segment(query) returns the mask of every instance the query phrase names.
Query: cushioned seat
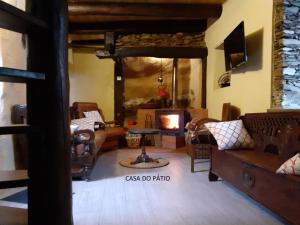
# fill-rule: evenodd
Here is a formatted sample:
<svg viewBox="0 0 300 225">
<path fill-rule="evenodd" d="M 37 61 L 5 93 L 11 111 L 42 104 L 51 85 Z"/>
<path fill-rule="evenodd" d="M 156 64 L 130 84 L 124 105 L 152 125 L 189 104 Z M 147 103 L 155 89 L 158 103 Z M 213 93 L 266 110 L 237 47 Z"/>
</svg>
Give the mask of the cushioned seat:
<svg viewBox="0 0 300 225">
<path fill-rule="evenodd" d="M 251 150 L 242 150 L 238 149 L 240 150 L 226 150 L 227 154 L 231 155 L 239 159 L 244 162 L 252 165 L 269 171 L 275 174 L 277 169 L 284 163 L 284 160 L 280 159 L 281 158 L 277 155 L 270 153 L 266 152 L 262 152 Z M 300 183 L 300 178 L 299 176 L 291 175 L 283 175 L 290 179 L 292 179 Z"/>
<path fill-rule="evenodd" d="M 242 161 L 253 165 L 267 170 L 275 173 L 276 171 L 280 166 L 283 162 L 279 157 L 280 156 L 270 153 L 262 152 L 251 150 L 242 150 L 238 149 L 240 150 L 226 150 L 228 155 L 229 154 L 239 159 Z"/>
<path fill-rule="evenodd" d="M 99 130 L 95 131 L 95 144 L 98 151 L 99 151 L 99 150 L 105 141 L 106 137 L 106 132 L 103 130 Z"/>
<path fill-rule="evenodd" d="M 106 138 L 115 137 L 120 136 L 118 137 L 123 137 L 124 135 L 124 128 L 122 127 L 106 127 L 105 131 L 106 137 Z"/>
</svg>

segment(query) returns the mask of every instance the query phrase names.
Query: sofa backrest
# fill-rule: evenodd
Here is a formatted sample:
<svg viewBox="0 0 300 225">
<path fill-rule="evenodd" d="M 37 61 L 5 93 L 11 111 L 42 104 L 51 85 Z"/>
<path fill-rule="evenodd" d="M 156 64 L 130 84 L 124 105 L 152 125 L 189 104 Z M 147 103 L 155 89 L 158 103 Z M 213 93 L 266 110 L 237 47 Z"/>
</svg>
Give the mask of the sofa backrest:
<svg viewBox="0 0 300 225">
<path fill-rule="evenodd" d="M 104 119 L 102 112 L 98 107 L 97 103 L 91 102 L 74 102 L 72 106 L 72 114 L 76 119 L 80 118 L 84 118 L 85 117 L 83 112 L 94 111 L 98 111 L 103 119 Z"/>
<path fill-rule="evenodd" d="M 300 151 L 300 112 L 276 112 L 272 113 L 251 113 L 241 117 L 243 121 L 245 127 L 254 140 L 256 145 L 255 150 L 260 151 L 267 152 L 279 155 L 283 160 L 285 160 L 291 157 Z"/>
</svg>

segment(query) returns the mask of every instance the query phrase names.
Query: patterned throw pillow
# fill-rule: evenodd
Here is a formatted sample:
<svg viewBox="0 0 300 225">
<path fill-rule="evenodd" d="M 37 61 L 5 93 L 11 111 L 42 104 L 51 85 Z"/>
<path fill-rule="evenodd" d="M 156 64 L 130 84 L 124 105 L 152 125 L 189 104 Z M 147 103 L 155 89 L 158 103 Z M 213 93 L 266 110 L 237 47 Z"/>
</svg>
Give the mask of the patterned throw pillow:
<svg viewBox="0 0 300 225">
<path fill-rule="evenodd" d="M 90 130 L 94 131 L 94 120 L 89 118 L 80 118 L 82 119 L 77 119 L 71 120 L 71 125 L 77 125 L 79 130 L 89 129 Z"/>
<path fill-rule="evenodd" d="M 104 124 L 104 122 L 99 112 L 97 111 L 89 111 L 87 112 L 83 112 L 83 114 L 84 114 L 86 118 L 90 118 L 91 119 L 95 122 L 100 122 Z"/>
<path fill-rule="evenodd" d="M 281 174 L 287 174 L 300 175 L 300 153 L 297 153 L 296 155 L 289 159 L 284 163 L 280 166 L 280 167 L 276 172 L 276 173 Z"/>
<path fill-rule="evenodd" d="M 244 127 L 242 120 L 233 120 L 235 121 L 221 122 L 213 122 L 205 123 L 205 126 L 208 128 L 210 132 L 214 137 L 217 142 L 219 151 L 220 150 L 224 150 L 242 148 L 252 148 L 254 147 L 254 143 L 252 139 Z"/>
</svg>

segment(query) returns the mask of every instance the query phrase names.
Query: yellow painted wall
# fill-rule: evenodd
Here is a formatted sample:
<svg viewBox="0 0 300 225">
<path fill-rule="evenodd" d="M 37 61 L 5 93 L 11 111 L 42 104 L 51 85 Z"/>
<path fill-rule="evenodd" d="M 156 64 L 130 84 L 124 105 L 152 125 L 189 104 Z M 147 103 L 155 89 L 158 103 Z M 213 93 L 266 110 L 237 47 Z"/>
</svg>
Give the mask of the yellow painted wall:
<svg viewBox="0 0 300 225">
<path fill-rule="evenodd" d="M 87 54 L 75 53 L 69 57 L 72 58 L 71 63 L 69 63 L 70 89 L 70 104 L 76 101 L 93 102 L 97 102 L 98 106 L 102 109 L 106 122 L 114 119 L 114 61 L 110 59 L 98 59 L 95 54 Z"/>
<path fill-rule="evenodd" d="M 241 109 L 241 114 L 252 112 L 263 112 L 270 108 L 271 102 L 271 65 L 272 43 L 272 0 L 227 0 L 223 6 L 223 11 L 221 17 L 209 27 L 206 33 L 206 41 L 209 53 L 208 54 L 207 104 L 209 111 L 209 117 L 221 119 L 222 103 L 230 102 Z M 216 49 L 223 41 L 226 37 L 241 21 L 245 21 L 245 33 L 247 38 L 249 61 L 246 65 L 235 71 L 231 78 L 231 86 L 224 88 L 217 88 L 216 81 L 219 75 L 225 72 L 224 56 L 223 53 Z M 262 42 L 260 43 L 259 37 L 262 33 Z"/>
<path fill-rule="evenodd" d="M 190 107 L 196 108 L 200 108 L 201 107 L 202 87 L 202 61 L 199 59 L 190 59 L 191 70 L 190 79 L 190 91 L 189 95 L 190 99 Z"/>
</svg>

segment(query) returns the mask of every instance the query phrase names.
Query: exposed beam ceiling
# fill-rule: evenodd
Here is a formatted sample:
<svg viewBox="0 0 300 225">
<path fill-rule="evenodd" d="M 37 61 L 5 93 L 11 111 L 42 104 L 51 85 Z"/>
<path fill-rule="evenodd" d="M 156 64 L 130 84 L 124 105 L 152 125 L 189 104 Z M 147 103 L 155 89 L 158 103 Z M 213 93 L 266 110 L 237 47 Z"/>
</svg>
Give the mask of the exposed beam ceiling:
<svg viewBox="0 0 300 225">
<path fill-rule="evenodd" d="M 174 1 L 152 0 L 145 1 L 139 0 L 134 1 L 132 0 L 126 1 L 107 0 L 103 1 L 99 0 L 69 0 L 69 11 L 70 33 L 103 33 L 110 31 L 121 33 L 144 33 L 142 32 L 156 33 L 197 32 L 201 32 L 206 29 L 206 20 L 209 18 L 218 18 L 222 12 L 222 4 L 225 0 L 189 0 L 191 1 L 181 0 Z"/>
<path fill-rule="evenodd" d="M 200 33 L 206 30 L 207 26 L 207 19 L 215 19 L 221 16 L 222 10 L 222 5 L 226 0 L 69 0 L 69 34 L 70 47 L 76 49 L 81 49 L 86 47 L 89 51 L 104 45 L 104 34 L 108 32 L 112 32 L 116 34 L 145 33 L 175 33 L 179 32 L 192 33 Z M 123 51 L 118 53 L 122 55 Z"/>
</svg>

